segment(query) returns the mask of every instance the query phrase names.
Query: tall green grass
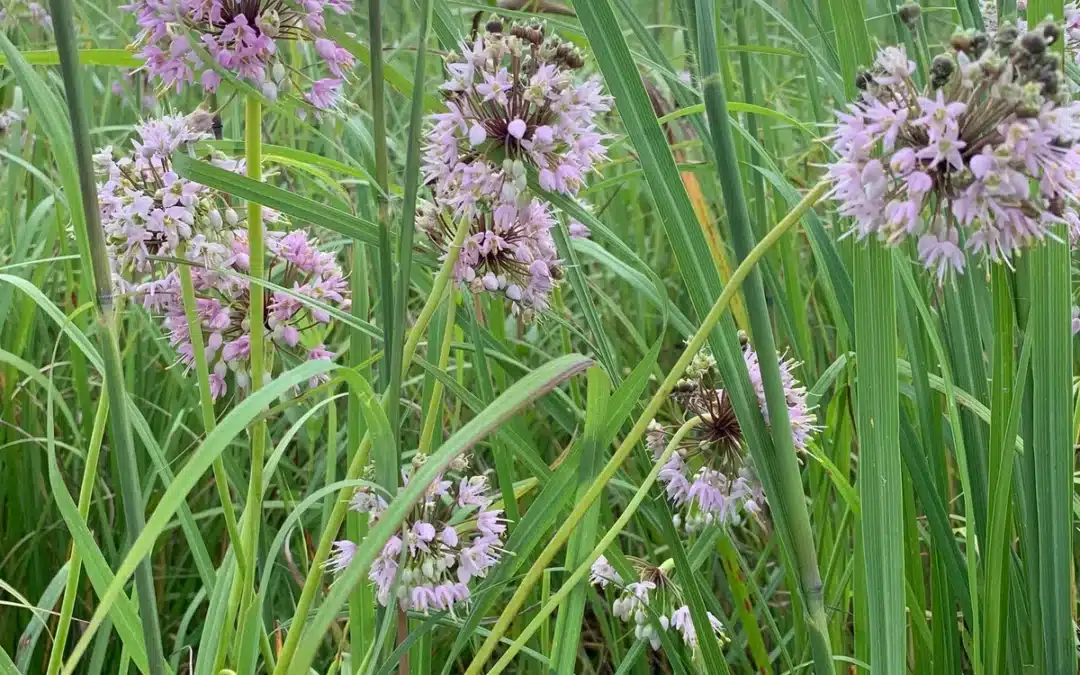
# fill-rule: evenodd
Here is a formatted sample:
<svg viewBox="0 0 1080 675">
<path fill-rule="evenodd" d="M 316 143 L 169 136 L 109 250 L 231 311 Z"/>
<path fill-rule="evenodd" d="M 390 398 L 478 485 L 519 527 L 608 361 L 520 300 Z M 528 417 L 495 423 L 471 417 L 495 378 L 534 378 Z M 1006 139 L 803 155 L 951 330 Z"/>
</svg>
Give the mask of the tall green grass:
<svg viewBox="0 0 1080 675">
<path fill-rule="evenodd" d="M 1080 415 L 1074 396 L 1072 249 L 1065 227 L 1009 267 L 978 268 L 939 284 L 907 249 L 840 238 L 850 226 L 824 198 L 831 114 L 858 95 L 855 78 L 881 44 L 905 43 L 923 72 L 957 26 L 982 27 L 986 2 L 924 2 L 916 33 L 909 32 L 886 0 L 579 0 L 575 3 L 438 0 L 359 3 L 327 29 L 356 59 L 340 114 L 306 118 L 239 82 L 227 81 L 218 96 L 225 137 L 206 146 L 247 160 L 247 176 L 221 170 L 201 155 L 174 157 L 177 173 L 224 192 L 257 230 L 268 208 L 314 230 L 348 269 L 353 306 L 334 310 L 325 342 L 340 358 L 297 365 L 262 385 L 259 328 L 252 332 L 256 389 L 243 401 L 212 402 L 205 352 L 184 373 L 156 316 L 112 294 L 89 154 L 102 146 L 126 147 L 135 122 L 166 112 L 191 112 L 201 101 L 196 91 L 163 92 L 133 77 L 136 23 L 119 2 L 52 0 L 53 29 L 0 22 L 0 109 L 28 107 L 29 114 L 0 136 L 0 657 L 0 673 L 320 673 L 597 673 L 1055 673 L 1075 673 L 1075 453 Z M 450 280 L 464 226 L 443 259 L 415 224 L 428 115 L 442 110 L 443 57 L 469 39 L 476 14 L 543 23 L 585 53 L 584 74 L 599 77 L 615 106 L 599 120 L 610 154 L 577 199 L 544 193 L 558 214 L 556 238 L 566 275 L 542 321 L 531 325 Z M 366 574 L 428 482 L 466 451 L 488 477 L 509 523 L 500 561 L 454 612 L 411 612 L 378 606 Z M 677 415 L 677 383 L 695 352 L 710 348 L 769 505 L 763 516 L 689 535 L 675 527 L 656 461 L 642 443 L 649 420 Z M 589 584 L 589 568 L 601 554 L 629 581 L 642 560 L 669 572 L 698 634 L 696 649 L 651 616 L 662 642 L 656 651 L 612 612 L 618 589 Z M 759 353 L 793 356 L 821 427 L 805 453 L 795 453 L 779 369 L 761 359 L 767 425 L 743 358 L 742 337 Z M 355 489 L 376 484 L 394 498 L 376 522 L 346 508 Z M 333 576 L 324 570 L 335 539 L 359 543 L 352 564 Z M 310 44 L 282 42 L 291 64 L 302 72 L 319 58 Z M 249 279 L 256 288 L 289 293 L 272 282 L 254 249 Z M 1062 1 L 1030 0 L 1027 17 L 1064 16 Z M 180 266 L 190 328 L 197 329 L 190 269 Z M 665 449 L 668 458 L 703 420 L 689 419 Z M 400 473 L 419 452 L 427 458 L 405 486 Z M 589 226 L 590 239 L 570 237 L 571 219 Z M 255 301 L 251 325 L 261 327 L 266 307 Z M 724 623 L 724 638 L 714 639 L 708 614 Z M 1004 0 L 997 14 L 1013 17 L 1016 4 Z M 297 393 L 315 375 L 330 381 Z"/>
</svg>

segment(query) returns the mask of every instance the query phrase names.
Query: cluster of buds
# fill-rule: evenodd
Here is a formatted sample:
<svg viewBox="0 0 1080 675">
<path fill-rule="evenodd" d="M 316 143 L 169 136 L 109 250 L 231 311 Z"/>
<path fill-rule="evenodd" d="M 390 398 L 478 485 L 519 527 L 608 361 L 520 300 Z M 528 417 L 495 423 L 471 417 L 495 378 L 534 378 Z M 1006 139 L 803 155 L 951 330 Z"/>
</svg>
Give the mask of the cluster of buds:
<svg viewBox="0 0 1080 675">
<path fill-rule="evenodd" d="M 375 585 L 377 601 L 385 607 L 395 600 L 402 609 L 426 613 L 430 610 L 454 612 L 455 606 L 467 604 L 470 598 L 469 584 L 474 578 L 486 576 L 488 570 L 498 562 L 506 530 L 501 509 L 493 509 L 487 478 L 483 475 L 467 475 L 469 460 L 463 455 L 450 464 L 451 475 L 438 475 L 427 488 L 422 497 L 413 507 L 403 524 L 401 534 L 391 536 L 370 568 L 369 578 Z M 387 508 L 386 499 L 363 487 L 352 499 L 349 507 L 358 512 L 367 513 L 372 521 L 377 521 Z M 356 542 L 341 540 L 334 543 L 334 554 L 327 564 L 328 569 L 339 571 L 348 567 L 356 551 Z M 414 467 L 421 465 L 425 458 L 419 455 L 413 462 Z M 406 485 L 409 479 L 407 472 L 403 477 Z"/>
<path fill-rule="evenodd" d="M 648 640 L 652 649 L 658 650 L 662 643 L 656 624 L 664 630 L 674 629 L 678 631 L 684 643 L 693 651 L 697 646 L 697 637 L 688 606 L 682 600 L 681 590 L 670 575 L 674 565 L 670 559 L 656 567 L 641 559 L 631 559 L 638 576 L 636 581 L 626 583 L 602 554 L 592 565 L 590 571 L 590 583 L 605 589 L 609 584 L 620 591 L 612 605 L 613 614 L 622 621 L 634 625 L 635 639 Z M 707 617 L 716 636 L 723 642 L 728 641 L 723 624 L 709 611 Z M 655 614 L 656 622 L 651 621 Z"/>
<path fill-rule="evenodd" d="M 514 312 L 530 316 L 547 308 L 549 293 L 562 276 L 556 248 L 550 232 L 555 222 L 549 204 L 535 196 L 528 186 L 528 173 L 535 172 L 540 188 L 576 196 L 589 172 L 606 157 L 605 136 L 596 129 L 596 116 L 611 109 L 611 98 L 603 94 L 598 78 L 578 82 L 573 73 L 584 63 L 577 49 L 546 34 L 543 24 L 507 25 L 494 20 L 446 61 L 449 78 L 441 87 L 448 111 L 430 116 L 433 126 L 424 150 L 424 177 L 432 191 L 432 201 L 421 205 L 419 224 L 443 252 L 451 234 L 464 220 L 470 229 L 453 276 L 474 292 L 497 292 L 511 301 Z M 587 230 L 577 222 L 570 225 L 577 236 L 587 236 Z"/>
<path fill-rule="evenodd" d="M 137 125 L 131 152 L 119 156 L 110 146 L 95 154 L 95 166 L 103 181 L 98 190 L 100 215 L 117 288 L 140 299 L 144 307 L 163 316 L 163 325 L 183 364 L 194 366 L 194 347 L 186 318 L 177 259 L 191 266 L 196 313 L 201 325 L 210 377 L 211 396 L 216 399 L 227 393 L 229 374 L 241 392 L 250 389 L 250 284 L 243 276 L 249 273 L 248 242 L 244 219 L 218 191 L 178 176 L 171 168 L 171 156 L 176 152 L 196 153 L 196 144 L 210 137 L 211 116 L 202 110 L 186 117 L 175 115 Z M 332 320 L 328 311 L 307 306 L 295 296 L 306 297 L 344 310 L 349 307 L 348 284 L 333 254 L 319 250 L 317 240 L 302 230 L 282 231 L 289 224 L 269 208 L 262 213 L 267 227 L 264 240 L 266 277 L 291 292 L 266 292 L 268 346 L 282 357 L 276 360 L 286 367 L 305 360 L 334 358 L 320 342 Z M 210 160 L 225 170 L 242 171 L 245 164 L 215 153 Z M 315 377 L 308 385 L 316 386 L 321 380 Z"/>
<path fill-rule="evenodd" d="M 140 54 L 145 60 L 148 71 L 166 87 L 173 87 L 177 92 L 198 81 L 206 92 L 215 92 L 222 81 L 220 71 L 224 71 L 257 88 L 270 100 L 275 100 L 283 89 L 289 86 L 306 90 L 303 99 L 317 110 L 334 108 L 341 98 L 341 87 L 354 63 L 352 54 L 325 35 L 327 10 L 340 17 L 351 11 L 351 0 L 304 0 L 295 4 L 278 0 L 134 0 L 124 8 L 135 13 L 141 29 L 137 42 L 142 45 Z M 288 67 L 278 54 L 278 40 L 306 40 L 312 43 L 326 76 L 315 80 L 303 72 Z M 191 33 L 198 40 L 193 45 Z"/>
<path fill-rule="evenodd" d="M 1058 25 L 1046 22 L 1035 31 L 1021 33 L 1013 24 L 1000 25 L 993 35 L 964 31 L 953 36 L 951 53 L 933 59 L 926 88 L 918 89 L 912 77 L 915 66 L 898 46 L 880 50 L 872 70 L 859 74 L 860 99 L 839 115 L 831 147 L 839 158 L 827 168 L 833 186 L 831 197 L 840 203 L 840 213 L 856 220 L 852 231 L 861 239 L 873 234 L 890 246 L 908 239 L 915 241 L 922 262 L 942 279 L 949 270 L 964 271 L 966 254 L 978 255 L 983 261 L 1009 262 L 1024 249 L 1049 237 L 1054 226 L 1063 223 L 1074 236 L 1080 225 L 1075 205 L 1080 189 L 1080 106 L 1065 96 L 1060 58 L 1048 48 L 1062 37 Z"/>
</svg>

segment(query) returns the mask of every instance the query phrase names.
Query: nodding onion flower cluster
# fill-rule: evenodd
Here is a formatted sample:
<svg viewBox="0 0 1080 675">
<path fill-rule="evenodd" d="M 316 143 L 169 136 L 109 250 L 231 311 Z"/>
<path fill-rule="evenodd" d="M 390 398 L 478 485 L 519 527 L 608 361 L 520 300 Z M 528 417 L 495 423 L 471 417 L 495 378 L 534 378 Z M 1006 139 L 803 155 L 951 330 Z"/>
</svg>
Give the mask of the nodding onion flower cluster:
<svg viewBox="0 0 1080 675">
<path fill-rule="evenodd" d="M 550 292 L 563 275 L 550 231 L 555 223 L 549 204 L 532 194 L 526 183 L 531 170 L 542 188 L 572 196 L 578 193 L 587 174 L 606 156 L 605 136 L 596 129 L 596 116 L 611 109 L 611 98 L 603 94 L 598 78 L 577 81 L 573 72 L 584 64 L 581 54 L 571 46 L 545 34 L 543 24 L 505 26 L 493 20 L 446 61 L 449 78 L 441 87 L 448 111 L 430 116 L 432 126 L 423 155 L 424 180 L 431 186 L 432 200 L 420 206 L 418 224 L 443 252 L 461 221 L 468 221 L 468 234 L 453 276 L 472 291 L 500 293 L 511 301 L 513 311 L 529 318 L 547 308 Z M 572 234 L 587 237 L 587 229 L 579 223 L 570 223 Z"/>
<path fill-rule="evenodd" d="M 1080 225 L 1075 205 L 1080 188 L 1080 103 L 1069 102 L 1062 92 L 1060 58 L 1047 48 L 1062 36 L 1058 26 L 1048 22 L 1035 31 L 1021 34 L 1014 25 L 1002 25 L 992 37 L 982 33 L 958 33 L 952 40 L 953 53 L 938 55 L 932 62 L 928 86 L 919 90 L 912 77 L 914 65 L 899 47 L 887 47 L 878 53 L 873 70 L 859 74 L 860 99 L 839 115 L 831 147 L 839 158 L 828 167 L 832 198 L 840 203 L 839 212 L 856 220 L 852 231 L 861 239 L 873 234 L 890 246 L 908 239 L 916 241 L 920 259 L 942 279 L 950 269 L 963 273 L 967 255 L 979 256 L 981 261 L 1009 262 L 1025 248 L 1053 236 L 1052 227 L 1063 222 L 1074 236 Z"/>
<path fill-rule="evenodd" d="M 1073 1 L 1065 4 L 1063 8 L 1063 26 L 1065 38 L 1065 48 L 1067 56 L 1080 66 L 1080 3 Z M 982 18 L 987 33 L 994 33 L 1000 25 L 996 0 L 984 0 L 982 4 Z M 1016 10 L 1020 15 L 1015 21 L 1016 28 L 1023 33 L 1029 29 L 1026 17 L 1027 4 L 1026 0 L 1016 0 Z"/>
<path fill-rule="evenodd" d="M 183 258 L 190 262 L 197 315 L 201 323 L 210 376 L 211 395 L 215 400 L 228 392 L 227 376 L 231 373 L 240 392 L 250 388 L 250 290 L 248 281 L 238 275 L 249 272 L 248 241 L 242 218 L 217 191 L 178 176 L 171 168 L 171 155 L 177 151 L 195 152 L 195 143 L 209 138 L 210 115 L 201 110 L 186 117 L 175 115 L 137 125 L 131 153 L 119 157 L 110 146 L 95 154 L 95 165 L 103 182 L 99 187 L 100 215 L 118 289 L 139 298 L 146 309 L 162 314 L 170 341 L 186 366 L 194 365 L 194 350 L 183 305 L 180 279 L 176 264 L 168 259 Z M 318 250 L 318 241 L 303 230 L 267 230 L 264 237 L 266 278 L 300 296 L 304 296 L 342 309 L 349 308 L 348 284 L 333 254 Z M 331 359 L 336 355 L 317 342 L 330 324 L 330 314 L 321 308 L 310 308 L 288 292 L 268 291 L 265 299 L 268 347 L 287 361 Z M 245 164 L 214 154 L 211 161 L 227 170 L 242 171 Z M 280 227 L 288 225 L 276 212 L 264 210 L 266 225 Z M 315 377 L 308 385 L 316 386 L 321 379 Z"/>
<path fill-rule="evenodd" d="M 0 0 L 0 30 L 5 30 L 10 27 L 19 27 L 28 25 L 34 25 L 47 30 L 52 31 L 52 17 L 41 3 L 31 0 Z"/>
<path fill-rule="evenodd" d="M 149 72 L 160 80 L 165 88 L 173 87 L 178 93 L 187 85 L 195 85 L 196 79 L 206 92 L 215 92 L 223 79 L 216 68 L 227 72 L 261 90 L 265 97 L 274 101 L 285 87 L 307 88 L 303 98 L 318 110 L 333 109 L 341 97 L 341 87 L 354 63 L 354 58 L 346 49 L 325 36 L 326 22 L 351 11 L 351 0 L 219 0 L 133 0 L 124 8 L 136 14 L 141 29 L 137 41 Z M 313 40 L 314 49 L 328 76 L 312 81 L 309 76 L 295 69 L 289 70 L 277 53 L 277 40 Z M 213 64 L 205 62 L 204 56 L 209 56 Z"/>
<path fill-rule="evenodd" d="M 654 566 L 641 559 L 630 559 L 638 575 L 638 580 L 627 584 L 603 554 L 591 565 L 589 582 L 604 589 L 610 584 L 621 591 L 612 606 L 613 614 L 622 621 L 634 624 L 636 639 L 648 640 L 653 650 L 658 650 L 661 645 L 660 636 L 651 620 L 651 615 L 655 614 L 658 622 L 663 630 L 673 629 L 678 630 L 684 643 L 693 650 L 697 647 L 697 637 L 688 606 L 682 601 L 681 590 L 669 575 L 674 563 L 669 559 L 659 566 Z M 723 625 L 710 611 L 706 613 L 715 635 L 725 644 L 728 640 Z"/>
<path fill-rule="evenodd" d="M 493 509 L 486 475 L 466 475 L 469 465 L 468 456 L 455 458 L 449 467 L 455 476 L 439 474 L 427 488 L 422 497 L 413 507 L 403 524 L 400 532 L 389 539 L 371 566 L 368 578 L 375 584 L 377 600 L 385 607 L 395 599 L 401 608 L 426 613 L 430 610 L 454 612 L 454 606 L 467 604 L 470 598 L 469 584 L 474 578 L 486 576 L 488 570 L 498 562 L 506 530 L 501 509 Z M 352 510 L 368 514 L 372 522 L 377 521 L 387 509 L 386 499 L 362 487 L 349 503 Z M 327 569 L 343 571 L 353 559 L 357 544 L 347 539 L 334 542 L 334 553 L 327 563 Z M 413 462 L 414 467 L 420 466 L 426 458 L 418 455 Z M 408 484 L 409 476 L 403 471 L 404 482 Z"/>
<path fill-rule="evenodd" d="M 698 416 L 703 420 L 672 454 L 659 473 L 658 479 L 665 487 L 668 498 L 676 509 L 675 524 L 690 535 L 713 523 L 734 525 L 742 522 L 744 514 L 760 514 L 766 504 L 764 492 L 750 464 L 745 460 L 743 434 L 727 391 L 717 386 L 716 361 L 708 350 L 704 349 L 696 355 L 686 370 L 686 375 L 676 386 L 675 399 L 687 418 Z M 799 384 L 792 372 L 797 363 L 778 357 L 791 423 L 794 444 L 797 450 L 804 451 L 816 428 L 804 387 Z M 760 409 L 767 424 L 769 420 L 757 353 L 746 343 L 743 353 L 751 383 L 756 391 Z M 657 459 L 662 455 L 668 442 L 668 432 L 654 419 L 647 429 L 646 444 Z"/>
</svg>

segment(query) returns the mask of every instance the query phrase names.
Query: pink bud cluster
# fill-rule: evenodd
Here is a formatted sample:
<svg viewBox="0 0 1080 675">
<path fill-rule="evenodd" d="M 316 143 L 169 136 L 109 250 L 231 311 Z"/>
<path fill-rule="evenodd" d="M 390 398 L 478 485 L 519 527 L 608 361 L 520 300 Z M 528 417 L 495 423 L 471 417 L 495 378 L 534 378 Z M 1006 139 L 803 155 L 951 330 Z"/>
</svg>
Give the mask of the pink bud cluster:
<svg viewBox="0 0 1080 675">
<path fill-rule="evenodd" d="M 99 186 L 100 216 L 118 288 L 140 299 L 146 309 L 161 314 L 170 342 L 186 366 L 194 365 L 194 349 L 184 308 L 180 278 L 174 259 L 182 258 L 190 265 L 197 316 L 200 321 L 210 378 L 211 395 L 216 400 L 227 393 L 230 378 L 241 392 L 250 388 L 250 284 L 243 276 L 249 272 L 248 240 L 241 216 L 214 190 L 180 177 L 172 170 L 170 158 L 175 151 L 195 153 L 196 143 L 208 138 L 209 114 L 198 112 L 187 117 L 171 116 L 137 125 L 131 153 L 119 156 L 109 147 L 95 154 L 95 166 L 104 182 Z M 302 360 L 332 359 L 335 355 L 319 343 L 332 322 L 327 310 L 302 303 L 299 295 L 339 309 L 349 308 L 348 284 L 333 254 L 319 250 L 317 240 L 303 230 L 282 231 L 272 228 L 288 225 L 277 213 L 265 209 L 265 277 L 289 291 L 265 291 L 267 346 L 278 356 L 273 360 L 286 366 Z M 226 170 L 243 171 L 244 164 L 216 154 L 211 161 Z M 308 385 L 315 386 L 321 381 L 316 377 Z"/>
<path fill-rule="evenodd" d="M 403 524 L 402 533 L 389 539 L 372 565 L 368 578 L 375 584 L 377 601 L 386 607 L 395 599 L 401 608 L 426 613 L 430 610 L 453 612 L 456 606 L 467 604 L 470 598 L 469 584 L 473 579 L 485 577 L 488 570 L 498 562 L 506 530 L 501 509 L 492 509 L 486 475 L 459 475 L 456 479 L 441 474 L 427 488 L 421 500 L 414 506 Z M 369 514 L 372 521 L 378 521 L 388 506 L 382 497 L 362 488 L 353 498 L 350 505 L 353 510 Z M 356 549 L 356 542 L 343 540 L 334 543 L 334 555 L 326 564 L 330 570 L 343 570 L 351 561 Z M 467 468 L 467 461 L 461 458 L 450 468 L 462 473 Z"/>
<path fill-rule="evenodd" d="M 195 85 L 196 79 L 206 92 L 215 92 L 223 79 L 218 70 L 223 70 L 257 88 L 270 100 L 276 99 L 283 88 L 290 86 L 307 89 L 303 99 L 320 111 L 335 107 L 341 96 L 341 87 L 354 63 L 352 54 L 324 34 L 328 17 L 333 21 L 351 11 L 351 0 L 302 0 L 294 4 L 272 0 L 133 0 L 124 8 L 136 14 L 141 29 L 138 39 L 147 70 L 164 84 L 179 92 L 187 85 Z M 278 54 L 278 40 L 311 40 L 325 76 L 314 80 L 305 73 L 288 69 Z"/>
<path fill-rule="evenodd" d="M 684 643 L 692 650 L 697 647 L 697 637 L 688 606 L 682 602 L 680 589 L 668 574 L 668 565 L 654 567 L 636 560 L 639 574 L 637 581 L 626 584 L 605 556 L 601 555 L 592 565 L 590 571 L 591 584 L 604 588 L 611 584 L 621 591 L 612 604 L 613 614 L 622 621 L 634 624 L 636 639 L 648 640 L 653 651 L 661 647 L 661 637 L 650 617 L 655 614 L 662 630 L 674 629 L 678 631 Z M 725 643 L 727 639 L 722 622 L 709 611 L 707 617 L 716 636 Z"/>
<path fill-rule="evenodd" d="M 913 240 L 923 264 L 942 280 L 949 270 L 963 272 L 968 254 L 985 261 L 1006 262 L 1050 235 L 1054 224 L 1066 223 L 1070 231 L 1080 230 L 1080 220 L 1075 207 L 1080 188 L 1080 103 L 1070 102 L 1062 95 L 1059 62 L 1047 49 L 1061 32 L 1051 23 L 1022 35 L 1011 24 L 1000 27 L 994 36 L 964 33 L 953 37 L 954 54 L 935 57 L 926 89 L 917 88 L 913 79 L 914 64 L 899 47 L 888 47 L 878 53 L 873 70 L 860 76 L 861 97 L 839 116 L 831 147 L 839 158 L 828 167 L 832 198 L 839 202 L 839 213 L 854 219 L 853 231 L 860 240 L 872 234 L 890 246 Z"/>
<path fill-rule="evenodd" d="M 434 199 L 421 207 L 419 225 L 444 250 L 458 224 L 466 220 L 470 229 L 453 277 L 474 292 L 498 292 L 511 301 L 514 312 L 530 315 L 547 309 L 549 294 L 562 275 L 551 230 L 555 223 L 549 204 L 533 195 L 528 186 L 528 174 L 534 171 L 541 188 L 575 196 L 598 161 L 606 158 L 605 135 L 596 130 L 596 116 L 611 109 L 611 98 L 603 94 L 598 78 L 577 82 L 573 71 L 584 63 L 574 48 L 544 35 L 543 26 L 514 26 L 505 31 L 501 23 L 493 21 L 447 61 L 448 79 L 441 87 L 448 111 L 431 115 L 432 127 L 423 155 L 423 174 Z M 588 229 L 576 222 L 569 227 L 575 236 L 588 236 Z"/>
</svg>

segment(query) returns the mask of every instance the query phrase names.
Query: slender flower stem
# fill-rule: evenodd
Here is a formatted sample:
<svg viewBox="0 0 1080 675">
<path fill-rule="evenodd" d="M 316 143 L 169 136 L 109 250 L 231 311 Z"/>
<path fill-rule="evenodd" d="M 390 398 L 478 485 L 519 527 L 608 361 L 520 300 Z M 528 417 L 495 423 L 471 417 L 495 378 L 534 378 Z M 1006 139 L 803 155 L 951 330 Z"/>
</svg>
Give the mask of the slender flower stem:
<svg viewBox="0 0 1080 675">
<path fill-rule="evenodd" d="M 443 392 L 442 380 L 436 379 L 432 387 L 430 402 L 428 408 L 429 412 L 424 421 L 417 452 L 426 455 L 430 450 L 433 435 L 436 424 L 442 417 L 439 411 L 441 404 Z M 456 303 L 453 290 L 451 288 L 442 339 L 438 356 L 438 368 L 443 371 L 447 369 L 454 328 L 456 309 Z"/>
<path fill-rule="evenodd" d="M 285 675 L 289 668 L 302 633 L 303 621 L 309 613 L 322 577 L 323 568 L 329 556 L 333 542 L 346 515 L 353 490 L 347 488 L 336 502 L 321 536 L 294 613 L 301 620 L 290 629 L 280 653 L 274 675 Z M 402 370 L 406 370 L 410 365 L 420 339 L 426 330 L 432 316 L 440 303 L 449 284 L 452 272 L 460 254 L 460 249 L 469 230 L 469 221 L 463 220 L 459 225 L 442 265 L 433 283 L 432 290 L 406 341 L 402 361 Z M 372 441 L 369 433 L 365 435 L 347 470 L 345 480 L 355 480 L 360 476 L 367 464 Z M 388 404 L 388 390 L 381 401 L 385 410 Z"/>
<path fill-rule="evenodd" d="M 128 541 L 133 543 L 145 527 L 143 497 L 128 410 L 112 290 L 112 278 L 104 234 L 101 227 L 91 150 L 89 128 L 84 98 L 82 73 L 72 21 L 72 8 L 69 0 L 51 0 L 54 32 L 67 99 L 79 176 L 80 189 L 97 303 L 106 393 L 110 400 L 117 402 L 110 414 L 110 438 L 116 454 Z M 135 574 L 135 585 L 148 660 L 150 675 L 161 675 L 164 671 L 164 661 L 151 563 L 147 556 L 140 563 Z"/>
<path fill-rule="evenodd" d="M 478 675 L 498 643 L 498 636 L 504 634 L 511 621 L 515 618 L 548 564 L 568 539 L 587 510 L 599 497 L 603 489 L 629 455 L 691 361 L 701 348 L 739 290 L 743 282 L 761 259 L 800 218 L 808 210 L 821 199 L 828 189 L 828 183 L 822 181 L 807 193 L 797 206 L 760 241 L 734 271 L 730 280 L 697 331 L 688 342 L 685 350 L 662 383 L 631 430 L 568 517 L 536 560 L 505 607 L 495 625 L 476 654 L 465 675 Z"/>
<path fill-rule="evenodd" d="M 538 630 L 546 619 L 588 574 L 592 565 L 608 548 L 629 522 L 657 479 L 660 472 L 687 434 L 703 421 L 701 417 L 694 417 L 685 422 L 675 433 L 649 473 L 631 499 L 620 516 L 562 586 L 543 606 L 486 675 L 495 675 L 501 673 L 534 633 Z"/>
<path fill-rule="evenodd" d="M 246 607 L 254 596 L 254 573 L 257 557 L 257 544 L 261 518 L 263 473 L 265 458 L 266 422 L 259 420 L 250 429 L 251 441 L 250 474 L 247 499 L 244 511 L 243 546 L 244 558 L 250 563 L 242 576 L 243 592 L 248 601 L 241 604 Z M 265 323 L 264 310 L 265 292 L 251 283 L 249 287 L 249 341 L 250 386 L 252 393 L 263 385 L 265 361 Z M 245 130 L 245 154 L 247 177 L 262 181 L 262 140 L 261 135 L 262 113 L 261 99 L 251 94 L 246 101 Z M 256 279 L 263 279 L 265 274 L 264 264 L 265 250 L 262 205 L 250 200 L 247 206 L 247 229 L 249 256 L 249 275 Z"/>
<path fill-rule="evenodd" d="M 215 428 L 216 422 L 210 385 L 208 366 L 201 324 L 198 318 L 194 286 L 190 266 L 181 263 L 178 267 L 178 273 L 180 278 L 182 301 L 190 335 L 200 396 L 200 403 L 204 430 L 207 434 Z M 227 533 L 236 556 L 237 564 L 243 576 L 247 567 L 237 520 L 223 460 L 218 456 L 213 463 L 214 479 L 223 511 Z M 182 244 L 178 249 L 178 256 L 183 259 L 186 247 Z"/>
<path fill-rule="evenodd" d="M 82 562 L 77 549 L 72 545 L 67 579 L 62 604 L 47 668 L 47 675 L 56 675 L 60 670 L 78 588 Z M 94 483 L 97 477 L 97 469 L 108 411 L 108 396 L 104 393 L 99 399 L 84 466 L 78 504 L 78 510 L 83 522 L 87 520 Z"/>
<path fill-rule="evenodd" d="M 781 376 L 761 274 L 755 269 L 749 273 L 744 294 L 751 331 L 751 339 L 759 357 L 761 380 L 764 391 L 772 440 L 771 446 L 766 445 L 766 460 L 760 468 L 771 476 L 765 483 L 766 494 L 773 509 L 780 517 L 779 534 L 786 540 L 796 559 L 799 590 L 806 607 L 806 621 L 817 674 L 828 675 L 834 671 L 815 543 L 793 439 L 787 398 Z M 738 259 L 747 259 L 754 248 L 754 236 L 746 203 L 717 56 L 714 7 L 712 3 L 696 3 L 699 61 L 703 83 L 703 95 L 717 164 L 725 178 L 721 181 L 734 250 Z"/>
</svg>

